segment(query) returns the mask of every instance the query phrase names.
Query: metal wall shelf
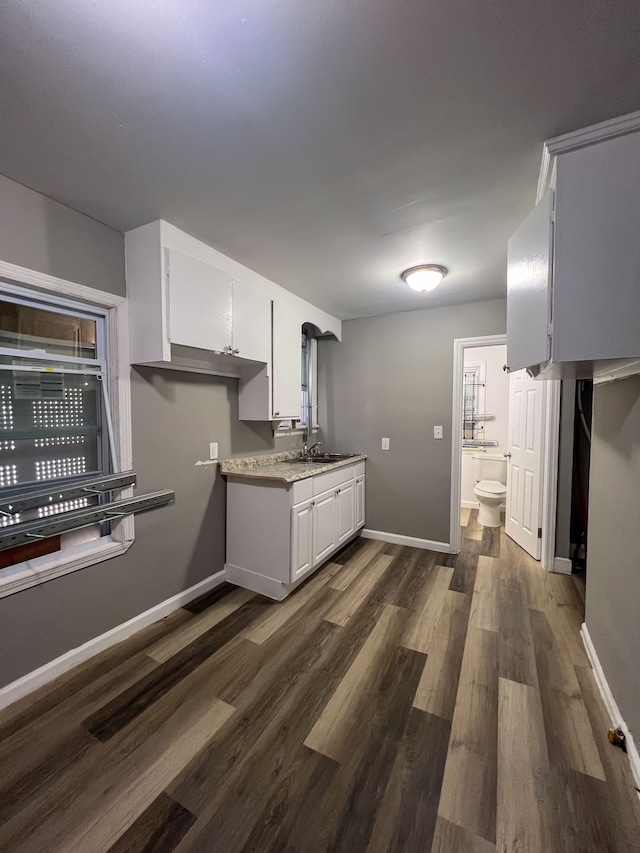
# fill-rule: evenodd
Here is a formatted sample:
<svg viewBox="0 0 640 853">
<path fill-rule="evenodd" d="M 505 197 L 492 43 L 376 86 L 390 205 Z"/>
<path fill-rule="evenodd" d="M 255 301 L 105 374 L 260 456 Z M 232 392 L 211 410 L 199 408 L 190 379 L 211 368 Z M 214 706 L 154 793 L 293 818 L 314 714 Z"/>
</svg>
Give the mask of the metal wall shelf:
<svg viewBox="0 0 640 853">
<path fill-rule="evenodd" d="M 151 509 L 171 503 L 175 498 L 175 491 L 163 490 L 157 492 L 100 505 L 66 512 L 42 519 L 18 523 L 5 528 L 0 535 L 0 551 L 5 550 L 66 532 L 106 521 L 115 521 L 127 515 Z"/>
<path fill-rule="evenodd" d="M 23 489 L 19 492 L 14 489 L 12 493 L 4 494 L 0 500 L 0 514 L 10 516 L 31 509 L 46 506 L 52 503 L 103 494 L 128 486 L 136 486 L 137 476 L 134 471 L 89 478 L 70 484 L 57 486 L 30 492 Z"/>
</svg>

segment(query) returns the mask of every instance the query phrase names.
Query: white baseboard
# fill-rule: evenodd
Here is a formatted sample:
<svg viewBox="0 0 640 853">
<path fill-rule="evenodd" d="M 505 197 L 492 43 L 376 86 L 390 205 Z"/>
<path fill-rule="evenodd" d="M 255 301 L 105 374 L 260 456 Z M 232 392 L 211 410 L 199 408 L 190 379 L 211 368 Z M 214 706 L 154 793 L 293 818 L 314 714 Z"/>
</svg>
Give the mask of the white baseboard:
<svg viewBox="0 0 640 853">
<path fill-rule="evenodd" d="M 284 599 L 293 587 L 284 584 L 283 582 L 235 565 L 226 563 L 225 566 L 226 577 L 228 581 L 241 587 L 275 600 L 280 601 Z"/>
<path fill-rule="evenodd" d="M 623 719 L 614 697 L 610 689 L 600 662 L 592 642 L 586 623 L 582 623 L 581 634 L 587 655 L 591 664 L 597 685 L 614 728 L 619 728 L 625 733 L 625 743 L 631 768 L 637 787 L 640 788 L 640 757 L 631 733 Z"/>
<path fill-rule="evenodd" d="M 450 553 L 450 544 L 446 543 L 402 535 L 368 529 L 364 528 L 361 532 L 361 536 L 365 538 L 385 541 L 394 544 L 405 545 L 417 548 L 436 551 L 446 553 Z"/>
<path fill-rule="evenodd" d="M 156 605 L 150 609 L 73 649 L 0 689 L 0 710 L 48 683 L 74 667 L 106 649 L 126 639 L 143 628 L 161 619 L 177 609 L 226 581 L 225 571 L 221 571 L 168 599 Z"/>
<path fill-rule="evenodd" d="M 557 573 L 572 574 L 573 568 L 572 561 L 568 558 L 564 558 L 555 556 L 553 564 L 553 571 Z"/>
<path fill-rule="evenodd" d="M 478 509 L 480 504 L 476 501 L 472 501 L 462 500 L 461 503 L 461 507 L 463 508 Z"/>
</svg>

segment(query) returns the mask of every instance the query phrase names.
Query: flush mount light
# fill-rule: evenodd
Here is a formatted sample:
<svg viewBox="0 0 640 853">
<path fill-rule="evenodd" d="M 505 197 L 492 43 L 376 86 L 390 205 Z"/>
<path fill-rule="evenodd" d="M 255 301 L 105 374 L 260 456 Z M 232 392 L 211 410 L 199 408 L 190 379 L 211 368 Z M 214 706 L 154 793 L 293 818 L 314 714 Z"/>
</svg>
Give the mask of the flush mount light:
<svg viewBox="0 0 640 853">
<path fill-rule="evenodd" d="M 401 273 L 401 279 L 407 283 L 410 287 L 416 291 L 424 293 L 435 289 L 446 275 L 448 271 L 445 267 L 438 265 L 419 265 L 407 269 Z"/>
</svg>

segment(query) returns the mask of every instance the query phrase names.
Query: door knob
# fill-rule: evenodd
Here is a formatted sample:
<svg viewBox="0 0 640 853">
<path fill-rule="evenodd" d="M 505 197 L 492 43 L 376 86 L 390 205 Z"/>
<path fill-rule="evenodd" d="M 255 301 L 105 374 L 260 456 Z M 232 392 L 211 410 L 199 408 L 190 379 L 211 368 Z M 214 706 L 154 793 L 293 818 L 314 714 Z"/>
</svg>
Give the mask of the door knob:
<svg viewBox="0 0 640 853">
<path fill-rule="evenodd" d="M 508 453 L 503 453 L 503 456 L 506 458 L 511 458 L 512 455 L 511 452 L 506 452 Z"/>
</svg>

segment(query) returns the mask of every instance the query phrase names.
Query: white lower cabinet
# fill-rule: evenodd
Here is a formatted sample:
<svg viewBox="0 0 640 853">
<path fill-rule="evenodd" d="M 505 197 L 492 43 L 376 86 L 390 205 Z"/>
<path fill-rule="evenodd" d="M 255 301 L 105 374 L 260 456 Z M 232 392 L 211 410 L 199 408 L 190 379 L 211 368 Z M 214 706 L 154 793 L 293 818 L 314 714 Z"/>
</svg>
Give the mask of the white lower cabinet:
<svg viewBox="0 0 640 853">
<path fill-rule="evenodd" d="M 313 555 L 313 566 L 320 565 L 336 549 L 338 541 L 337 518 L 337 490 L 331 490 L 320 495 L 312 501 Z"/>
<path fill-rule="evenodd" d="M 313 501 L 307 501 L 292 508 L 291 543 L 291 576 L 292 582 L 305 575 L 313 566 Z"/>
<path fill-rule="evenodd" d="M 300 581 L 323 563 L 364 525 L 364 500 L 365 464 L 363 460 L 290 484 L 239 477 L 229 477 L 227 488 L 227 560 L 225 565 L 228 581 L 278 600 L 285 598 Z"/>
<path fill-rule="evenodd" d="M 338 488 L 336 496 L 336 526 L 338 541 L 340 545 L 347 541 L 355 533 L 356 527 L 355 501 L 356 489 L 356 480 L 353 480 Z"/>
</svg>

